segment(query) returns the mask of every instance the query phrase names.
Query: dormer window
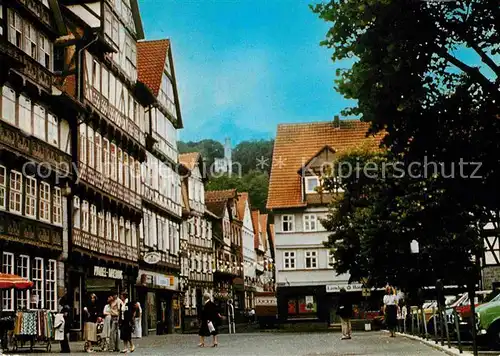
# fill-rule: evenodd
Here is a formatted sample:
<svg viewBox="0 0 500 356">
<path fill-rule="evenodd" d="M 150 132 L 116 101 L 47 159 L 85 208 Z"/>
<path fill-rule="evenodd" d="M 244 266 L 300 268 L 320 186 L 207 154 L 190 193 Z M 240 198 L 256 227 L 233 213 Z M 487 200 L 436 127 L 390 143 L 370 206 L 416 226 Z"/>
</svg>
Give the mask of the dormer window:
<svg viewBox="0 0 500 356">
<path fill-rule="evenodd" d="M 319 182 L 319 178 L 316 176 L 308 176 L 304 178 L 305 190 L 306 194 L 312 194 L 317 193 L 316 188 L 320 185 Z"/>
</svg>

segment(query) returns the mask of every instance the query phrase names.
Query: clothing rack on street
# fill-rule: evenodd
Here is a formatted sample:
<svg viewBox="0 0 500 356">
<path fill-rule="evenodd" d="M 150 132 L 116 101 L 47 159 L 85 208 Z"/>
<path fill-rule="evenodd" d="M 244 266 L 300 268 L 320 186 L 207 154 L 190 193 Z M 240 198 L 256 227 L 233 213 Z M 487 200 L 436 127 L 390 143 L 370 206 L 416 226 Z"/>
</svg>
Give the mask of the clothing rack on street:
<svg viewBox="0 0 500 356">
<path fill-rule="evenodd" d="M 22 348 L 28 348 L 31 352 L 36 348 L 42 348 L 49 352 L 51 351 L 51 341 L 54 337 L 54 316 L 52 312 L 45 310 L 33 310 L 29 311 L 16 311 L 14 326 L 12 342 L 14 352 Z"/>
</svg>

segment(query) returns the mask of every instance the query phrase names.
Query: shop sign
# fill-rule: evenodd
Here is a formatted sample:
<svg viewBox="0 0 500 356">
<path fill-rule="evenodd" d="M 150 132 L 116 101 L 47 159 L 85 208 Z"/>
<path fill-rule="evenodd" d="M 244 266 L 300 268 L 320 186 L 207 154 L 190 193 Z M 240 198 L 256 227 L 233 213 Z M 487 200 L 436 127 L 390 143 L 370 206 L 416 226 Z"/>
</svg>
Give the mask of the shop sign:
<svg viewBox="0 0 500 356">
<path fill-rule="evenodd" d="M 159 252 L 149 252 L 145 254 L 143 258 L 144 262 L 148 263 L 149 264 L 156 264 L 161 260 L 161 256 Z"/>
<path fill-rule="evenodd" d="M 94 276 L 106 278 L 119 279 L 123 279 L 123 271 L 105 267 L 98 266 L 94 266 Z"/>
<path fill-rule="evenodd" d="M 174 276 L 141 270 L 140 269 L 137 281 L 137 285 L 148 286 L 154 288 L 166 289 L 175 290 L 177 289 L 178 282 L 178 278 Z"/>
<path fill-rule="evenodd" d="M 175 279 L 174 276 L 168 276 L 160 275 L 156 275 L 155 282 L 156 285 L 160 287 L 167 288 L 173 287 L 175 282 L 174 283 Z"/>
<path fill-rule="evenodd" d="M 350 284 L 330 285 L 326 285 L 326 292 L 329 293 L 334 293 L 339 292 L 343 288 L 348 292 L 355 292 L 362 291 L 363 287 L 363 284 L 359 283 L 352 283 L 354 284 Z"/>
</svg>

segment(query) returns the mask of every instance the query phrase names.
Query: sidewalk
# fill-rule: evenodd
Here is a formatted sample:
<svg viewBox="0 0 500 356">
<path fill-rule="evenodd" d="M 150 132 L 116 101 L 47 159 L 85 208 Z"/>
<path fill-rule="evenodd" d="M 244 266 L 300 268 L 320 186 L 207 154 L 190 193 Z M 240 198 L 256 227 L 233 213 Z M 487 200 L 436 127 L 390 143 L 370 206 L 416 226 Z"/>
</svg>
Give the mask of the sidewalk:
<svg viewBox="0 0 500 356">
<path fill-rule="evenodd" d="M 449 348 L 447 345 L 443 346 L 442 347 L 440 343 L 436 344 L 434 340 L 427 340 L 423 338 L 416 336 L 411 335 L 397 332 L 396 335 L 420 342 L 440 351 L 441 351 L 449 355 L 455 356 L 459 355 L 466 356 L 473 356 L 473 353 L 467 351 L 463 351 L 461 354 L 458 349 L 458 348 L 453 347 Z M 384 330 L 385 331 L 388 333 L 388 331 Z"/>
</svg>

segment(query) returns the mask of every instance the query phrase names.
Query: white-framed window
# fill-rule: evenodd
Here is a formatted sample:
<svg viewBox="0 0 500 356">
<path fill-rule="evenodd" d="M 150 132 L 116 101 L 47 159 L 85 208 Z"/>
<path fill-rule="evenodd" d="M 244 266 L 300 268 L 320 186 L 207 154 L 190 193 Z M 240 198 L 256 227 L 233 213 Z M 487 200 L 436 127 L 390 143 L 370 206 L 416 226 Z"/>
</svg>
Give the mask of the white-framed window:
<svg viewBox="0 0 500 356">
<path fill-rule="evenodd" d="M 118 164 L 118 183 L 121 185 L 123 185 L 123 152 L 121 148 L 118 148 L 118 158 L 117 156 Z"/>
<path fill-rule="evenodd" d="M 317 251 L 305 251 L 305 268 L 308 269 L 314 269 L 318 267 L 317 260 Z"/>
<path fill-rule="evenodd" d="M 102 156 L 103 152 L 102 147 L 102 139 L 101 135 L 97 132 L 95 132 L 95 168 L 97 172 L 102 173 Z"/>
<path fill-rule="evenodd" d="M 102 65 L 101 72 L 102 81 L 101 86 L 101 91 L 102 95 L 106 98 L 109 98 L 109 73 L 105 67 L 103 66 Z"/>
<path fill-rule="evenodd" d="M 49 184 L 45 182 L 41 182 L 40 185 L 40 199 L 39 216 L 40 220 L 46 221 L 50 222 L 50 211 L 51 206 L 50 197 L 50 186 Z"/>
<path fill-rule="evenodd" d="M 2 252 L 2 273 L 14 274 L 14 254 L 7 252 Z M 14 293 L 13 289 L 9 290 L 5 290 L 1 291 L 2 295 L 2 309 L 5 311 L 10 311 L 14 310 Z"/>
<path fill-rule="evenodd" d="M 130 221 L 127 220 L 125 223 L 125 242 L 127 246 L 132 246 L 131 232 L 130 225 Z"/>
<path fill-rule="evenodd" d="M 133 157 L 131 155 L 129 158 L 129 169 L 130 179 L 129 177 L 130 183 L 130 190 L 134 192 L 135 192 L 135 185 L 136 181 L 135 172 L 135 162 Z"/>
<path fill-rule="evenodd" d="M 46 37 L 41 34 L 39 36 L 39 50 L 38 59 L 39 63 L 43 65 L 46 69 L 52 70 L 52 54 L 53 52 L 52 47 L 52 43 L 48 41 Z"/>
<path fill-rule="evenodd" d="M 16 274 L 23 278 L 30 280 L 30 257 L 26 255 L 18 255 L 16 266 L 17 270 Z M 29 308 L 29 304 L 30 292 L 29 290 L 18 290 L 17 293 L 16 310 L 24 310 Z"/>
<path fill-rule="evenodd" d="M 31 100 L 23 95 L 19 95 L 19 122 L 18 126 L 21 130 L 30 135 L 32 134 L 32 109 Z"/>
<path fill-rule="evenodd" d="M 78 196 L 74 196 L 73 201 L 73 224 L 75 228 L 80 228 L 81 226 L 81 207 L 80 200 Z"/>
<path fill-rule="evenodd" d="M 105 236 L 105 215 L 103 211 L 99 211 L 98 214 L 98 236 L 102 238 L 106 237 Z"/>
<path fill-rule="evenodd" d="M 53 114 L 49 113 L 47 115 L 47 142 L 52 145 L 56 147 L 59 147 L 59 136 L 58 123 L 57 119 Z"/>
<path fill-rule="evenodd" d="M 71 149 L 70 130 L 69 123 L 65 120 L 61 120 L 60 124 L 61 130 L 61 136 L 60 149 L 68 154 L 71 154 Z"/>
<path fill-rule="evenodd" d="M 128 154 L 124 152 L 123 155 L 123 176 L 124 186 L 127 188 L 129 188 L 130 184 L 130 175 L 129 158 Z"/>
<path fill-rule="evenodd" d="M 80 133 L 80 138 L 79 142 L 80 148 L 80 162 L 87 164 L 87 127 L 85 124 L 81 124 L 79 129 Z"/>
<path fill-rule="evenodd" d="M 14 90 L 7 86 L 2 86 L 2 119 L 6 122 L 14 126 L 16 125 L 16 94 Z"/>
<path fill-rule="evenodd" d="M 0 209 L 6 209 L 6 192 L 7 180 L 6 173 L 7 175 L 6 169 L 5 167 L 0 165 Z"/>
<path fill-rule="evenodd" d="M 283 259 L 283 263 L 284 269 L 290 270 L 291 269 L 295 269 L 296 267 L 296 253 L 293 251 L 284 251 Z"/>
<path fill-rule="evenodd" d="M 133 248 L 136 248 L 137 246 L 137 225 L 133 223 L 131 225 L 131 239 L 132 239 L 131 243 Z"/>
<path fill-rule="evenodd" d="M 97 208 L 96 206 L 92 204 L 90 208 L 90 232 L 95 235 L 97 235 Z"/>
<path fill-rule="evenodd" d="M 53 193 L 53 223 L 58 225 L 62 225 L 62 196 L 61 189 L 57 187 L 55 187 Z"/>
<path fill-rule="evenodd" d="M 334 251 L 332 250 L 328 250 L 328 268 L 334 268 L 333 265 L 335 262 Z"/>
<path fill-rule="evenodd" d="M 118 242 L 119 240 L 119 233 L 118 222 L 118 218 L 117 216 L 113 216 L 112 218 L 113 232 L 113 241 Z"/>
<path fill-rule="evenodd" d="M 32 272 L 31 279 L 33 283 L 32 296 L 30 304 L 31 304 L 31 309 L 41 309 L 44 305 L 44 288 L 43 284 L 44 278 L 44 259 L 36 257 L 33 264 L 32 268 Z"/>
<path fill-rule="evenodd" d="M 110 169 L 111 179 L 117 181 L 117 148 L 115 144 L 113 143 L 111 143 L 110 154 Z"/>
<path fill-rule="evenodd" d="M 45 279 L 45 309 L 52 311 L 56 311 L 57 309 L 56 282 L 57 284 L 57 262 L 54 260 L 48 260 Z"/>
<path fill-rule="evenodd" d="M 88 201 L 85 201 L 85 199 L 82 203 L 82 209 L 81 207 L 82 213 L 82 224 L 81 226 L 82 230 L 89 232 L 89 205 Z"/>
<path fill-rule="evenodd" d="M 317 216 L 314 214 L 306 214 L 303 216 L 304 230 L 305 231 L 309 232 L 313 231 L 317 231 L 318 226 Z"/>
<path fill-rule="evenodd" d="M 137 160 L 136 159 L 135 166 L 135 177 L 136 181 L 135 188 L 136 186 L 136 191 L 139 195 L 141 192 L 141 166 L 139 161 Z"/>
<path fill-rule="evenodd" d="M 90 127 L 89 126 L 87 130 L 88 150 L 88 165 L 93 168 L 95 168 L 95 158 L 94 154 L 95 150 L 94 143 L 94 130 Z"/>
<path fill-rule="evenodd" d="M 37 180 L 33 177 L 26 177 L 25 182 L 26 187 L 25 188 L 25 215 L 29 217 L 36 218 L 36 211 L 37 189 Z"/>
<path fill-rule="evenodd" d="M 28 21 L 24 21 L 24 51 L 34 59 L 37 60 L 38 58 L 38 52 L 37 41 L 38 43 L 37 35 L 38 35 L 36 30 L 34 26 L 29 23 Z"/>
<path fill-rule="evenodd" d="M 12 170 L 10 173 L 10 186 L 9 207 L 9 211 L 21 214 L 22 212 L 22 173 Z"/>
<path fill-rule="evenodd" d="M 106 222 L 106 238 L 108 241 L 112 241 L 113 240 L 112 221 L 111 214 L 110 212 L 106 212 L 105 216 Z"/>
<path fill-rule="evenodd" d="M 305 184 L 305 190 L 306 194 L 310 194 L 317 193 L 316 189 L 319 185 L 319 180 L 317 176 L 309 176 L 304 178 Z"/>
<path fill-rule="evenodd" d="M 294 230 L 294 215 L 282 215 L 281 219 L 282 223 L 282 232 L 293 232 Z"/>
<path fill-rule="evenodd" d="M 110 170 L 111 168 L 110 163 L 110 159 L 109 140 L 105 138 L 103 138 L 103 154 L 104 174 L 106 178 L 110 178 Z"/>
<path fill-rule="evenodd" d="M 100 68 L 100 64 L 94 59 L 92 63 L 92 84 L 95 89 L 100 92 L 100 83 L 101 79 Z"/>
<path fill-rule="evenodd" d="M 46 128 L 46 114 L 45 110 L 42 106 L 35 104 L 34 107 L 34 131 L 34 135 L 44 141 L 47 141 Z"/>
<path fill-rule="evenodd" d="M 18 48 L 22 49 L 22 45 L 23 41 L 22 38 L 23 28 L 22 30 L 23 23 L 22 18 L 13 10 L 9 9 L 9 41 Z"/>
<path fill-rule="evenodd" d="M 121 244 L 125 244 L 125 226 L 124 219 L 125 218 L 121 217 L 119 219 L 119 241 Z"/>
</svg>

